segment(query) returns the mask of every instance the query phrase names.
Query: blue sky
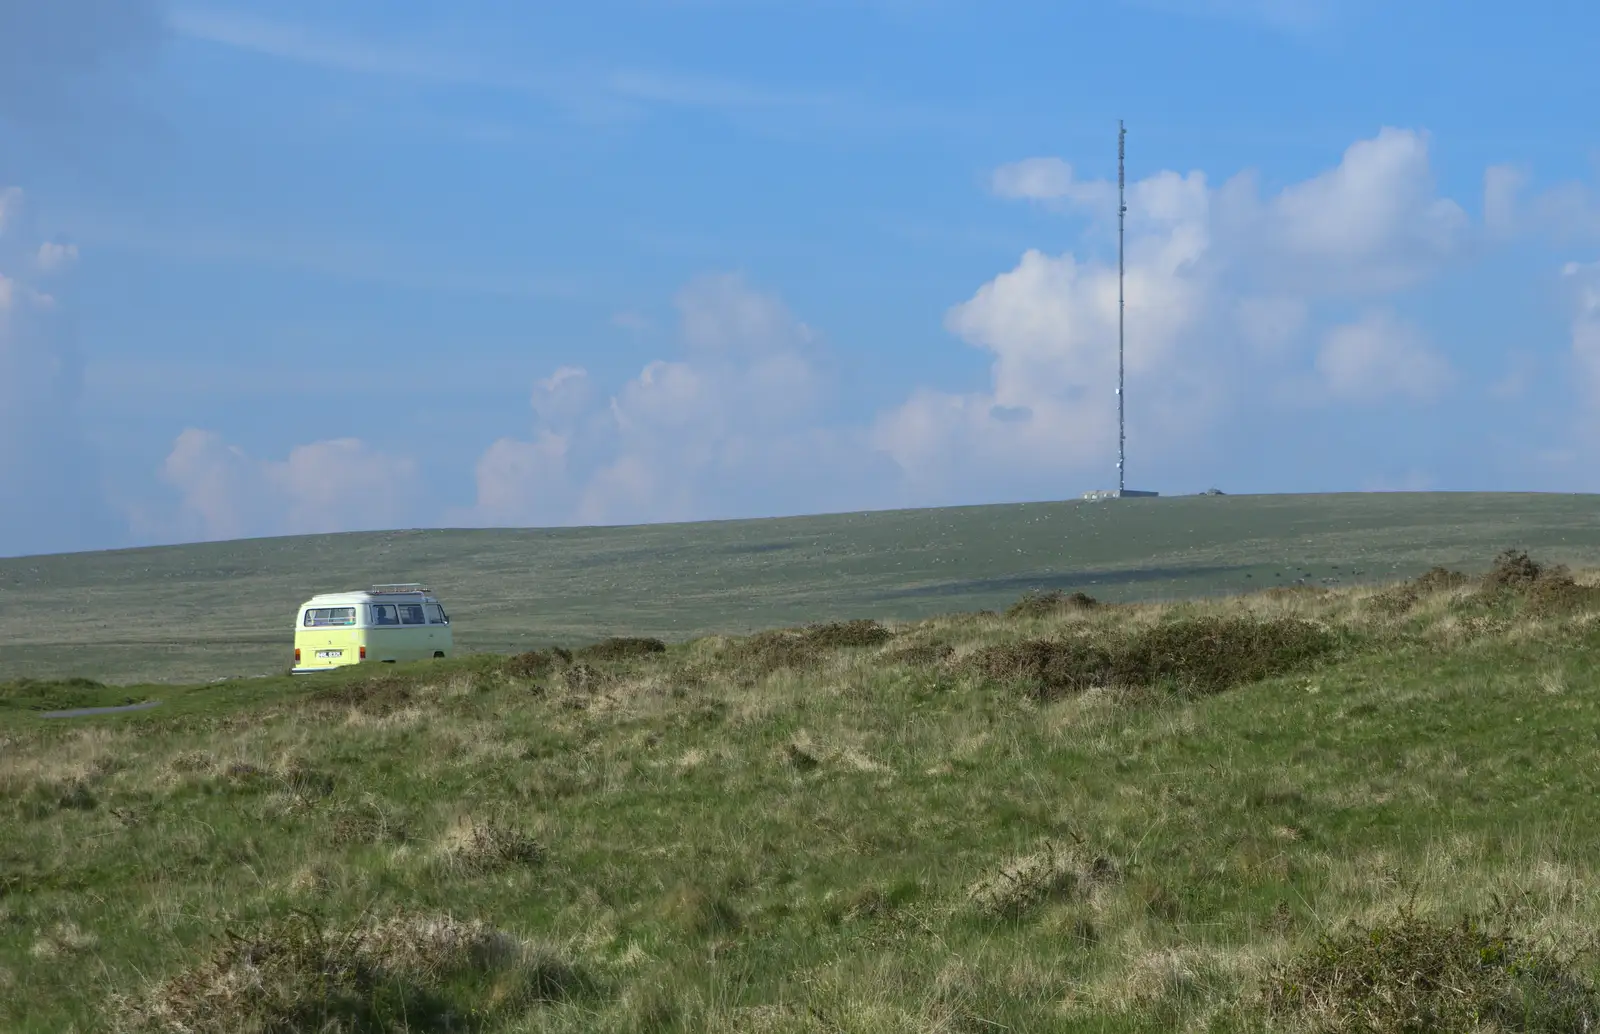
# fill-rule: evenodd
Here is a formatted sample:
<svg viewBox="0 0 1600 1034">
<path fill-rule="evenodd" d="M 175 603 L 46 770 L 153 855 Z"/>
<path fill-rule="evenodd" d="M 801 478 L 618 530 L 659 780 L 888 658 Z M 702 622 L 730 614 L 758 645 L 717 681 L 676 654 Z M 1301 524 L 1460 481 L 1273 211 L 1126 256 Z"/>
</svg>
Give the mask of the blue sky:
<svg viewBox="0 0 1600 1034">
<path fill-rule="evenodd" d="M 1090 3 L 935 0 L 596 0 L 583 4 L 86 0 L 0 3 L 0 555 L 239 536 L 384 527 L 617 523 L 1067 497 L 1115 482 L 1115 143 L 1118 118 L 1129 124 L 1129 485 L 1175 493 L 1438 489 L 1600 490 L 1600 158 L 1586 45 L 1600 30 L 1594 5 L 1382 4 L 1370 0 L 1150 0 Z"/>
</svg>

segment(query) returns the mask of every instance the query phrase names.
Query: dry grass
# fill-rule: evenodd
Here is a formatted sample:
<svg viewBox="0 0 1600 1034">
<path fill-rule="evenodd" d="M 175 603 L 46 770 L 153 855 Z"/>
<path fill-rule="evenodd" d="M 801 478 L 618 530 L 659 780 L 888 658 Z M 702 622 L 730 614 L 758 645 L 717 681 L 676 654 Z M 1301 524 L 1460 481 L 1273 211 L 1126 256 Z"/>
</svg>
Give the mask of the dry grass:
<svg viewBox="0 0 1600 1034">
<path fill-rule="evenodd" d="M 0 964 L 18 991 L 0 995 L 0 1029 L 172 1031 L 653 1031 L 1360 1030 L 1359 987 L 1384 1002 L 1427 998 L 1429 965 L 1494 1014 L 1477 1029 L 1578 1030 L 1516 1023 L 1501 1007 L 1515 991 L 1558 1018 L 1600 971 L 1579 948 L 1600 925 L 1590 832 L 1600 820 L 1591 773 L 1600 769 L 1595 620 L 1583 611 L 1541 614 L 1528 604 L 1553 575 L 1499 589 L 1426 575 L 1404 614 L 1374 614 L 1370 589 L 1289 592 L 1194 604 L 1066 606 L 1044 614 L 948 616 L 891 628 L 864 621 L 598 655 L 552 651 L 319 683 L 208 713 L 87 726 L 38 723 L 0 730 L 0 811 L 21 833 L 0 844 Z M 1448 970 L 1447 933 L 1498 899 L 1493 928 L 1533 969 Z M 1372 954 L 1355 935 L 1395 929 L 1397 908 L 1414 900 L 1433 924 L 1404 943 L 1443 954 Z M 127 994 L 113 1015 L 103 1009 L 107 989 Z"/>
</svg>

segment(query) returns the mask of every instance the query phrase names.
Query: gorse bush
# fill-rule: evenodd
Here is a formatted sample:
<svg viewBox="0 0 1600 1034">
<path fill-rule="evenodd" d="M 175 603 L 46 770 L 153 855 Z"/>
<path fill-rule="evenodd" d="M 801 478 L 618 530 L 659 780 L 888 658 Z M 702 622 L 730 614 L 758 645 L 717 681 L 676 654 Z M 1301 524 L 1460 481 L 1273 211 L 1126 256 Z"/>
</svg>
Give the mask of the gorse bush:
<svg viewBox="0 0 1600 1034">
<path fill-rule="evenodd" d="M 1452 925 L 1417 916 L 1407 907 L 1391 921 L 1320 938 L 1312 948 L 1273 969 L 1266 980 L 1260 1001 L 1269 1016 L 1310 1031 L 1348 1034 L 1438 1034 L 1482 1030 L 1533 1032 L 1540 1034 L 1586 1034 L 1600 1024 L 1600 996 L 1574 969 L 1573 960 L 1492 927 L 1472 915 Z"/>
<path fill-rule="evenodd" d="M 983 648 L 971 658 L 967 669 L 984 678 L 1025 683 L 1035 698 L 1054 699 L 1101 687 L 1146 688 L 1166 681 L 1191 692 L 1212 693 L 1302 668 L 1332 652 L 1339 642 L 1333 633 L 1313 622 L 1287 618 L 1266 620 L 1232 617 L 1200 617 L 1165 623 L 1101 641 L 1084 638 L 1035 639 Z"/>
<path fill-rule="evenodd" d="M 1099 605 L 1096 599 L 1080 591 L 1067 594 L 1060 590 L 1052 590 L 1044 592 L 1033 592 L 1026 594 L 1004 612 L 1008 618 L 1041 618 L 1067 611 L 1089 610 Z"/>
</svg>

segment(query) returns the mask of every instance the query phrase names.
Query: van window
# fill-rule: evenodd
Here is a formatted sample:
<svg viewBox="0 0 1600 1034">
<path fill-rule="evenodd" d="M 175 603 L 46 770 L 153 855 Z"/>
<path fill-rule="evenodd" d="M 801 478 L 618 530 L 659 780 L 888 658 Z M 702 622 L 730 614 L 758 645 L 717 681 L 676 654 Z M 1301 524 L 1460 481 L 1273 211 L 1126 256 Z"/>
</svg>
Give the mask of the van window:
<svg viewBox="0 0 1600 1034">
<path fill-rule="evenodd" d="M 371 624 L 376 625 L 398 625 L 399 621 L 396 606 L 392 604 L 376 604 L 370 606 Z"/>
<path fill-rule="evenodd" d="M 435 603 L 425 604 L 429 622 L 436 624 L 448 624 L 449 620 L 441 605 Z"/>
<path fill-rule="evenodd" d="M 311 608 L 306 610 L 303 622 L 306 627 L 326 627 L 353 626 L 355 622 L 355 607 L 338 607 L 336 608 Z"/>
<path fill-rule="evenodd" d="M 422 604 L 398 604 L 401 623 L 407 625 L 420 625 L 426 623 Z"/>
</svg>

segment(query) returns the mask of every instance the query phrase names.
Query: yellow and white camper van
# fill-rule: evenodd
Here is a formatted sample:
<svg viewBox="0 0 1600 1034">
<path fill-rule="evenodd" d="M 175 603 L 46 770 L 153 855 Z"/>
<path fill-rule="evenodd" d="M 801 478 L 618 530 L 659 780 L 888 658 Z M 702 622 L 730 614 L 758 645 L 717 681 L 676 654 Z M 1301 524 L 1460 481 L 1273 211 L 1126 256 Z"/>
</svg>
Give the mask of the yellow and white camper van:
<svg viewBox="0 0 1600 1034">
<path fill-rule="evenodd" d="M 432 592 L 418 583 L 377 585 L 365 591 L 317 595 L 300 606 L 296 620 L 292 674 L 319 672 L 368 661 L 392 662 L 445 657 L 454 653 L 450 618 Z"/>
</svg>

